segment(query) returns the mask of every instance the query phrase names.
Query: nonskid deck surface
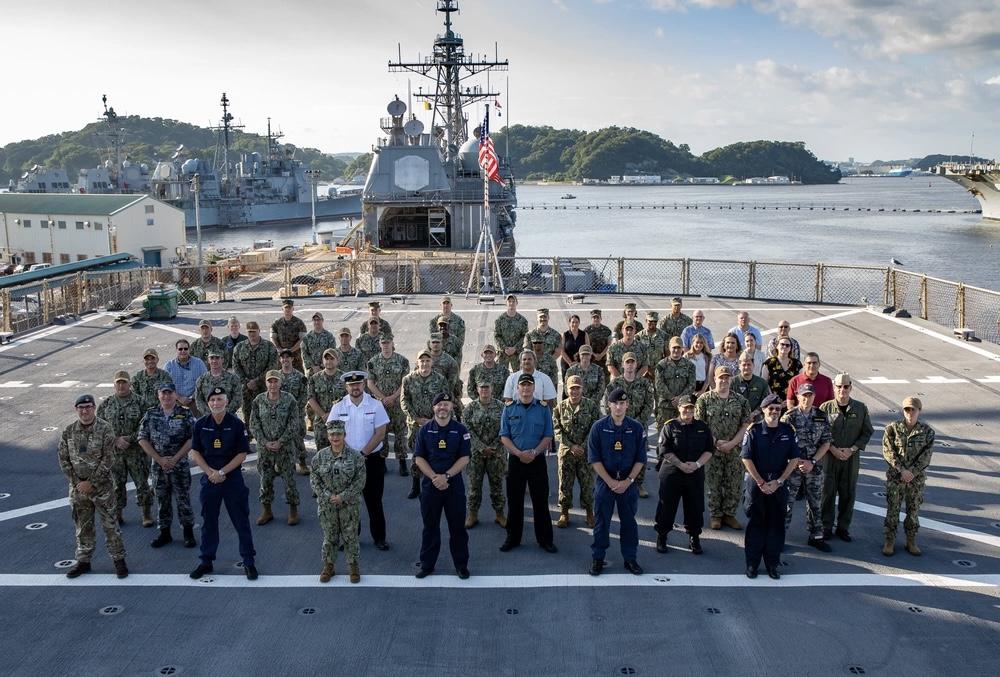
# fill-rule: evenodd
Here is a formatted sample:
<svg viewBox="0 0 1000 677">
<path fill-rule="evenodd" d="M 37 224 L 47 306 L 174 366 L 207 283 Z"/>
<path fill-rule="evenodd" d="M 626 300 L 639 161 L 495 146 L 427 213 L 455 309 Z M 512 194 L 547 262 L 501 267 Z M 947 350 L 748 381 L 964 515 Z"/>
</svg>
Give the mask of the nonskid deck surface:
<svg viewBox="0 0 1000 677">
<path fill-rule="evenodd" d="M 59 431 L 73 419 L 72 401 L 82 391 L 109 396 L 113 371 L 140 369 L 142 349 L 156 345 L 165 363 L 180 336 L 195 337 L 199 318 L 212 319 L 219 335 L 228 316 L 269 323 L 281 313 L 276 302 L 259 301 L 184 308 L 175 320 L 120 327 L 107 315 L 91 315 L 74 325 L 53 327 L 0 348 L 0 497 L 0 580 L 8 629 L 0 643 L 0 671 L 6 674 L 151 674 L 169 666 L 184 674 L 350 672 L 373 674 L 685 674 L 702 669 L 763 673 L 767 668 L 811 674 L 881 674 L 908 668 L 920 673 L 990 674 L 1000 645 L 1000 462 L 995 451 L 1000 437 L 1000 350 L 989 344 L 955 342 L 946 329 L 916 320 L 897 320 L 860 308 L 710 299 L 685 299 L 686 313 L 700 307 L 717 338 L 735 323 L 736 311 L 745 309 L 765 332 L 787 318 L 804 349 L 819 351 L 827 375 L 846 369 L 855 377 L 855 397 L 868 403 L 877 432 L 863 457 L 852 543 L 834 542 L 827 556 L 805 545 L 804 503 L 797 504 L 779 582 L 743 578 L 742 532 L 705 530 L 703 556 L 689 554 L 681 528 L 671 533 L 671 553 L 658 555 L 654 546 L 655 473 L 649 473 L 650 498 L 639 501 L 640 561 L 647 573 L 638 579 L 624 572 L 612 529 L 611 567 L 599 579 L 586 575 L 591 537 L 577 508 L 568 529 L 555 531 L 559 554 L 546 554 L 533 544 L 530 507 L 522 547 L 506 555 L 496 551 L 505 536 L 484 505 L 480 525 L 470 531 L 472 579 L 459 581 L 444 546 L 435 575 L 421 581 L 413 578 L 421 534 L 418 503 L 404 498 L 409 486 L 390 457 L 385 496 L 391 551 L 375 551 L 363 515 L 360 585 L 347 584 L 343 559 L 331 584 L 319 585 L 321 537 L 306 477 L 297 477 L 304 520 L 298 527 L 285 526 L 281 482 L 276 488 L 276 521 L 253 530 L 261 579 L 251 584 L 241 574 L 233 531 L 224 516 L 217 569 L 209 581 L 193 582 L 186 575 L 197 563 L 197 553 L 176 543 L 157 551 L 147 546 L 154 530 L 140 528 L 132 492 L 123 529 L 132 576 L 116 580 L 99 534 L 94 573 L 70 582 L 57 565 L 73 557 L 73 529 L 55 453 Z M 924 557 L 880 555 L 884 468 L 880 450 L 882 427 L 898 415 L 898 402 L 912 393 L 924 400 L 924 418 L 938 433 L 921 519 Z M 669 297 L 590 296 L 577 305 L 563 295 L 525 295 L 519 309 L 532 322 L 536 307 L 551 309 L 551 325 L 562 330 L 573 312 L 587 322 L 591 308 L 602 307 L 607 325 L 617 320 L 624 302 L 669 313 Z M 440 305 L 436 296 L 417 296 L 400 305 L 381 299 L 400 351 L 413 360 Z M 467 322 L 463 377 L 487 341 L 502 305 L 481 305 L 457 295 L 454 308 Z M 298 300 L 295 313 L 304 318 L 321 309 L 330 331 L 345 325 L 355 330 L 367 313 L 365 298 Z M 557 516 L 555 458 L 550 457 L 550 516 Z M 245 471 L 255 515 L 257 477 L 252 460 Z"/>
</svg>

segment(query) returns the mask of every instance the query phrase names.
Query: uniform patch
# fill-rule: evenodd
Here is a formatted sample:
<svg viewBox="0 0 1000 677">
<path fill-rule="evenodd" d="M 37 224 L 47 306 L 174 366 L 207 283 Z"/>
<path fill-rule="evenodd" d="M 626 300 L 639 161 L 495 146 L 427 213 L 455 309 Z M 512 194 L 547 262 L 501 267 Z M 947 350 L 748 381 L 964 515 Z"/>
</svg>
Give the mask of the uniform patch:
<svg viewBox="0 0 1000 677">
<path fill-rule="evenodd" d="M 441 449 L 445 449 L 447 448 L 447 444 L 445 440 L 441 439 L 438 443 L 438 448 Z"/>
</svg>

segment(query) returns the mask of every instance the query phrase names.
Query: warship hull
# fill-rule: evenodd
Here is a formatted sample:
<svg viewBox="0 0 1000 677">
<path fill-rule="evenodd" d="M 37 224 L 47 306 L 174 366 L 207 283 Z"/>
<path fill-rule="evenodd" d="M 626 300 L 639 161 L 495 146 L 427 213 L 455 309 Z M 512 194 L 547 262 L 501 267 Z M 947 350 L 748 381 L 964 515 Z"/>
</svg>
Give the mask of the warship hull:
<svg viewBox="0 0 1000 677">
<path fill-rule="evenodd" d="M 934 172 L 960 185 L 975 197 L 981 206 L 983 219 L 991 221 L 1000 222 L 1000 165 L 995 164 L 985 165 L 974 165 L 944 164 L 934 168 Z"/>
<path fill-rule="evenodd" d="M 225 227 L 271 225 L 297 225 L 311 222 L 312 214 L 310 203 L 290 202 L 292 203 L 217 205 L 199 206 L 201 227 Z M 342 219 L 361 216 L 361 195 L 351 195 L 342 197 L 316 200 L 316 217 L 318 221 L 334 219 Z M 194 206 L 186 206 L 184 210 L 186 228 L 196 228 Z"/>
</svg>

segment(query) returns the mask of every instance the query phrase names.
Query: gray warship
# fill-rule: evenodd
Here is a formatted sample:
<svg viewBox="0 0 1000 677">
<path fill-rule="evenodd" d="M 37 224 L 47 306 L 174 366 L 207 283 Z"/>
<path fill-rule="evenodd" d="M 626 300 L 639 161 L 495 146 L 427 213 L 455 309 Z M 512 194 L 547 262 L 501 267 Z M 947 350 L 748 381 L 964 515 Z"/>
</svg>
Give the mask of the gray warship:
<svg viewBox="0 0 1000 677">
<path fill-rule="evenodd" d="M 508 69 L 508 61 L 481 59 L 465 54 L 464 39 L 452 29 L 452 14 L 459 11 L 455 0 L 439 0 L 436 10 L 444 15 L 444 31 L 435 38 L 432 55 L 419 61 L 390 60 L 389 72 L 410 72 L 435 83 L 428 91 L 420 88 L 413 96 L 433 112 L 429 132 L 412 111 L 407 118 L 407 103 L 396 97 L 387 106 L 388 117 L 381 119 L 381 128 L 388 136 L 377 141 L 362 197 L 363 234 L 367 245 L 379 250 L 406 249 L 475 252 L 484 218 L 484 184 L 478 160 L 480 127 L 469 134 L 469 115 L 481 120 L 482 112 L 471 113 L 475 103 L 497 101 L 501 93 L 466 82 L 469 78 Z M 509 258 L 515 254 L 516 186 L 508 157 L 499 156 L 499 170 L 503 183 L 489 182 L 489 226 L 499 258 Z"/>
</svg>

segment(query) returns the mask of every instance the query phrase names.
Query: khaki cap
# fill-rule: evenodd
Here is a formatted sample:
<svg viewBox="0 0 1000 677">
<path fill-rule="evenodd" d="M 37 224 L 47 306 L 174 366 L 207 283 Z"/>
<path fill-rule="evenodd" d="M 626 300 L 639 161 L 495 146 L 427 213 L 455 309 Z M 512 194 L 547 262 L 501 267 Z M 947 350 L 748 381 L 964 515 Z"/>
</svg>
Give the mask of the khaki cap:
<svg viewBox="0 0 1000 677">
<path fill-rule="evenodd" d="M 720 365 L 716 367 L 714 374 L 716 377 L 723 376 L 732 377 L 733 374 L 731 369 L 725 365 Z"/>
<path fill-rule="evenodd" d="M 153 348 L 147 348 L 144 352 L 143 354 L 143 358 L 150 356 L 156 357 L 158 360 L 158 352 Z"/>
<path fill-rule="evenodd" d="M 114 376 L 114 382 L 116 383 L 120 381 L 125 381 L 130 382 L 130 374 L 126 371 L 122 370 L 116 372 Z"/>
<path fill-rule="evenodd" d="M 333 348 L 329 348 L 323 351 L 322 357 L 324 358 L 329 357 L 333 357 L 339 360 L 339 354 L 337 350 Z"/>
<path fill-rule="evenodd" d="M 852 381 L 849 373 L 843 372 L 839 373 L 835 376 L 833 381 L 834 385 L 851 385 Z"/>
<path fill-rule="evenodd" d="M 351 330 L 347 327 L 345 326 L 340 329 L 338 333 L 338 336 L 346 335 L 350 335 L 351 334 Z"/>
<path fill-rule="evenodd" d="M 270 370 L 266 372 L 265 381 L 269 381 L 273 379 L 281 381 L 281 372 L 277 370 Z"/>
<path fill-rule="evenodd" d="M 912 407 L 918 410 L 922 411 L 922 403 L 920 399 L 916 397 L 906 397 L 902 402 L 902 408 Z"/>
<path fill-rule="evenodd" d="M 578 350 L 577 354 L 580 355 L 584 354 L 593 355 L 593 348 L 589 345 L 582 345 Z"/>
<path fill-rule="evenodd" d="M 484 354 L 488 352 L 492 352 L 492 353 L 496 354 L 497 352 L 496 348 L 491 344 L 488 344 L 483 347 L 481 354 Z"/>
<path fill-rule="evenodd" d="M 582 380 L 578 375 L 573 375 L 568 378 L 566 382 L 567 388 L 580 387 L 583 385 Z"/>
<path fill-rule="evenodd" d="M 211 322 L 207 319 L 203 319 L 198 324 L 199 328 L 202 327 L 210 327 L 212 326 Z"/>
<path fill-rule="evenodd" d="M 622 362 L 630 362 L 628 361 L 637 362 L 637 357 L 635 353 L 630 351 L 631 352 L 627 352 L 623 355 Z"/>
<path fill-rule="evenodd" d="M 323 321 L 324 317 L 322 313 L 317 311 L 312 315 L 312 319 L 314 320 L 319 319 Z"/>
<path fill-rule="evenodd" d="M 669 340 L 668 345 L 669 348 L 676 347 L 674 346 L 683 348 L 683 342 L 680 337 L 674 336 Z"/>
<path fill-rule="evenodd" d="M 424 349 L 419 352 L 417 356 L 418 360 L 424 358 L 432 359 L 433 356 L 431 354 L 427 349 Z"/>
</svg>

